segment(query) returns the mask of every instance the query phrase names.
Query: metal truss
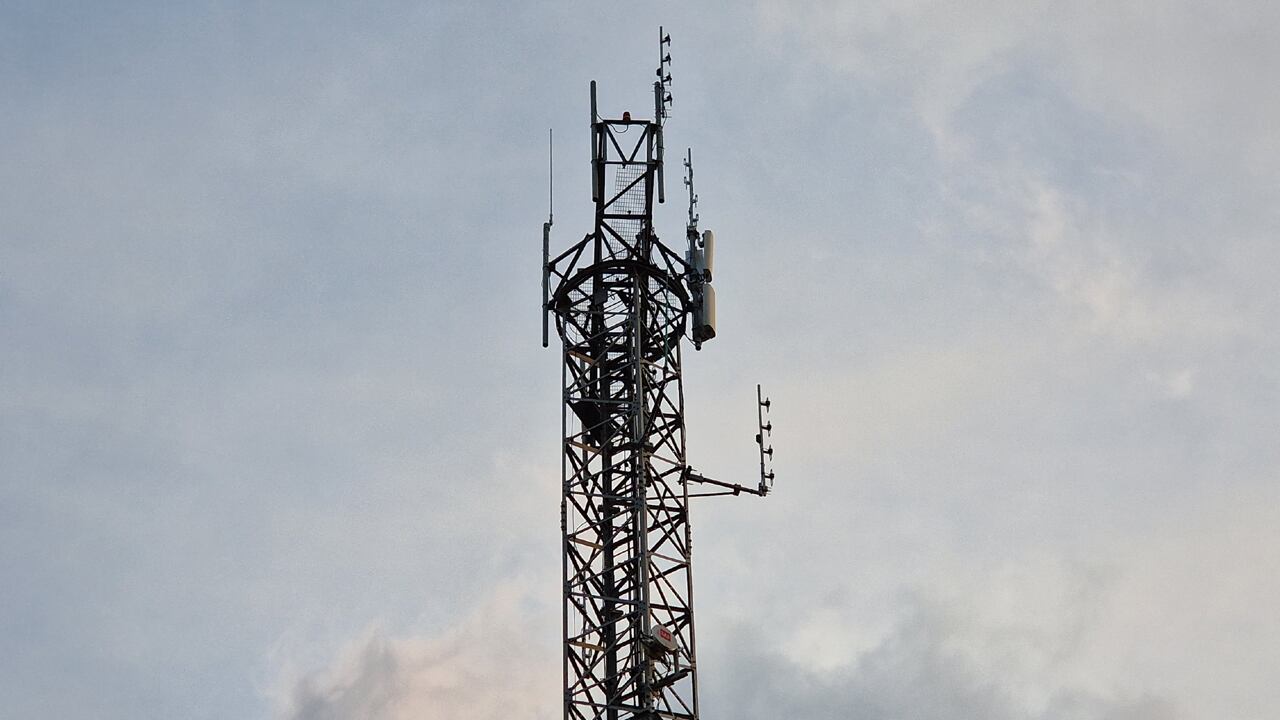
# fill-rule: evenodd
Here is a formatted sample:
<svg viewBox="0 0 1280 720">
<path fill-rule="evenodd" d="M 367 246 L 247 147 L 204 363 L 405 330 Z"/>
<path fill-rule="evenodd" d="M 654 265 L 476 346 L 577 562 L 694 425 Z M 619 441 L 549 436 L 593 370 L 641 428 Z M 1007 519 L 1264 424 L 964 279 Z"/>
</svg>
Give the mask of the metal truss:
<svg viewBox="0 0 1280 720">
<path fill-rule="evenodd" d="M 592 83 L 594 231 L 546 265 L 555 288 L 548 301 L 563 343 L 563 550 L 565 717 L 572 720 L 697 719 L 698 713 L 681 353 L 691 299 L 683 281 L 689 270 L 684 260 L 658 239 L 653 229 L 653 202 L 661 193 L 662 127 L 660 121 L 597 118 Z"/>
</svg>

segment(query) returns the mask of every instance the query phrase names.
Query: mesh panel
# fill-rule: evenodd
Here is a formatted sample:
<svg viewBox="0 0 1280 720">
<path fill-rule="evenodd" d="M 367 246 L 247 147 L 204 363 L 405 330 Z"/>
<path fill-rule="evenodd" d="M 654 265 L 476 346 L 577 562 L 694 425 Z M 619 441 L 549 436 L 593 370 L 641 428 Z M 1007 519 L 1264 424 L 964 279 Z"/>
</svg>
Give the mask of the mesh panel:
<svg viewBox="0 0 1280 720">
<path fill-rule="evenodd" d="M 633 163 L 615 167 L 614 193 L 622 192 L 621 196 L 610 206 L 609 211 L 615 213 L 636 214 L 637 219 L 612 219 L 608 224 L 622 236 L 628 245 L 634 246 L 638 235 L 643 228 L 643 218 L 645 211 L 646 182 L 644 178 L 647 167 L 646 163 Z M 611 247 L 616 253 L 623 248 Z"/>
<path fill-rule="evenodd" d="M 631 187 L 613 204 L 615 211 L 643 215 L 645 211 L 645 182 L 641 180 L 637 182 L 646 172 L 647 167 L 645 163 L 637 162 L 618 166 L 615 172 L 615 192 L 620 191 L 630 185 Z"/>
</svg>

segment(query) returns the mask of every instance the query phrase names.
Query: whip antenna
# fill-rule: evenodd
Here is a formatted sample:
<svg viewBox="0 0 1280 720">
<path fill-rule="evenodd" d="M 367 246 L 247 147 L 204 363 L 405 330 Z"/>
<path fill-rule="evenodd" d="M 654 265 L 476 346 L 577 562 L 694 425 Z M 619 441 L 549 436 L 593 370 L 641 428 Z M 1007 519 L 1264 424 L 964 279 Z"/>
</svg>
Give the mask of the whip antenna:
<svg viewBox="0 0 1280 720">
<path fill-rule="evenodd" d="M 542 300 L 542 347 L 548 347 L 549 282 L 550 264 L 549 249 L 550 233 L 553 222 L 553 183 L 554 179 L 553 168 L 553 130 L 549 128 L 548 161 L 548 191 L 549 207 L 548 220 L 543 226 Z"/>
</svg>

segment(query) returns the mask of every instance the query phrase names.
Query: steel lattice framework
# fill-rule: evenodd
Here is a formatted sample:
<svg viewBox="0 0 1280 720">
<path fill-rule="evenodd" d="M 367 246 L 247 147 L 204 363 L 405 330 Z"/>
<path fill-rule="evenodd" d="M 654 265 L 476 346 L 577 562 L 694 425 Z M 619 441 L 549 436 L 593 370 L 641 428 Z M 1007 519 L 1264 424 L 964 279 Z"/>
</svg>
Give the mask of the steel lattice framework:
<svg viewBox="0 0 1280 720">
<path fill-rule="evenodd" d="M 551 302 L 563 343 L 564 461 L 562 516 L 564 551 L 566 718 L 697 717 L 687 493 L 680 341 L 684 333 L 689 296 L 683 285 L 686 264 L 654 235 L 652 210 L 657 191 L 661 126 L 655 122 L 624 119 L 593 122 L 595 230 L 552 263 L 557 286 Z M 676 648 L 671 651 L 654 636 L 659 627 L 673 634 Z"/>
<path fill-rule="evenodd" d="M 688 503 L 691 496 L 710 494 L 766 493 L 762 439 L 762 485 L 752 489 L 711 480 L 692 471 L 686 460 L 681 344 L 703 287 L 704 275 L 659 239 L 654 230 L 653 205 L 662 199 L 663 120 L 669 100 L 661 64 L 655 90 L 655 120 L 599 118 L 592 82 L 592 189 L 595 208 L 594 230 L 554 259 L 544 256 L 544 307 L 552 313 L 563 345 L 562 480 L 565 720 L 697 720 L 698 706 Z M 722 492 L 690 494 L 690 482 L 716 485 Z M 690 239 L 697 237 L 690 165 Z M 550 229 L 550 218 L 544 228 L 544 254 Z"/>
</svg>

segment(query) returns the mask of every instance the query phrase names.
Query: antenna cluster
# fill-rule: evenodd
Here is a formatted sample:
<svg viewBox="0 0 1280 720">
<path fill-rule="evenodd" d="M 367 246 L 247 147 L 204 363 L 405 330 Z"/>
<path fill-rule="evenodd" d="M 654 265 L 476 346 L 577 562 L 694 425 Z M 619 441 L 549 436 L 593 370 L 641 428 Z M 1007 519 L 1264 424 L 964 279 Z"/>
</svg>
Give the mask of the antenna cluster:
<svg viewBox="0 0 1280 720">
<path fill-rule="evenodd" d="M 672 102 L 672 96 L 670 92 L 670 86 L 672 79 L 670 71 L 671 56 L 669 50 L 672 37 L 659 27 L 659 65 L 656 71 L 658 79 L 655 83 L 655 119 L 661 125 L 670 115 L 670 109 Z"/>
<path fill-rule="evenodd" d="M 691 149 L 689 149 L 685 160 L 686 176 L 684 182 L 688 189 L 689 203 L 687 229 L 686 233 L 688 245 L 686 259 L 689 269 L 686 275 L 686 281 L 690 289 L 693 320 L 691 328 L 691 339 L 696 350 L 701 350 L 702 343 L 716 337 L 716 320 L 715 291 L 712 285 L 714 258 L 714 234 L 709 230 L 699 233 L 698 226 L 699 217 L 696 207 L 698 198 L 694 190 Z"/>
</svg>

